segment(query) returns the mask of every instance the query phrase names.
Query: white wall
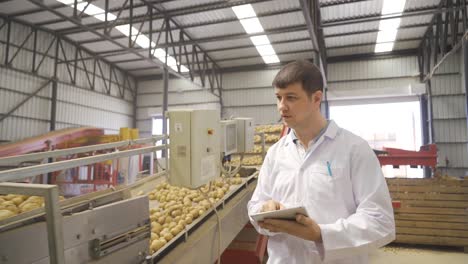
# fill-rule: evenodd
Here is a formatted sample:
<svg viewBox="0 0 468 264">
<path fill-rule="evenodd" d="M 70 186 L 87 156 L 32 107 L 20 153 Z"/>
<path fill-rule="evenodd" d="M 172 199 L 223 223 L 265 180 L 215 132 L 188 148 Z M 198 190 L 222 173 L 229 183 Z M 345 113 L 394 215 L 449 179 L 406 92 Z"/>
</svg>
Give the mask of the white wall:
<svg viewBox="0 0 468 264">
<path fill-rule="evenodd" d="M 412 56 L 386 59 L 333 63 L 328 65 L 328 99 L 331 105 L 336 105 L 358 103 L 400 101 L 411 99 L 416 101 L 418 93 L 424 93 L 424 85 L 419 84 L 417 58 Z M 276 100 L 271 83 L 279 69 L 274 70 L 228 73 L 223 75 L 223 85 L 224 117 L 237 116 L 250 116 L 255 118 L 257 124 L 264 124 L 277 123 L 280 118 L 276 106 Z"/>
<path fill-rule="evenodd" d="M 83 64 L 79 62 L 77 72 L 76 83 L 72 84 L 65 64 L 61 64 L 58 68 L 57 111 L 56 129 L 80 126 L 93 126 L 103 128 L 109 133 L 115 133 L 122 127 L 132 125 L 133 111 L 133 96 L 129 89 L 123 89 L 123 97 L 117 86 L 123 83 L 123 74 L 116 69 L 117 80 L 113 79 L 109 95 L 106 94 L 104 82 L 109 83 L 108 77 L 102 77 L 99 71 L 96 71 L 95 90 L 91 90 L 91 85 L 86 77 Z M 28 42 L 9 66 L 5 66 L 6 42 L 7 36 L 5 28 L 0 31 L 0 115 L 8 112 L 53 76 L 55 43 L 46 55 L 47 49 L 53 38 L 52 34 L 38 30 L 37 41 L 38 52 L 36 60 L 36 65 L 45 56 L 44 61 L 36 74 L 32 74 L 33 42 L 33 36 Z M 28 101 L 0 123 L 0 140 L 13 141 L 49 132 L 51 105 L 51 96 L 52 84 L 50 84 L 39 93 Z M 11 26 L 11 42 L 9 56 L 11 58 L 30 31 L 30 28 L 13 22 Z M 68 60 L 74 58 L 76 47 L 62 40 L 63 47 Z M 87 75 L 92 77 L 93 60 L 86 60 Z M 101 63 L 102 71 L 107 74 L 110 70 L 109 65 Z M 60 59 L 65 59 L 60 50 Z M 83 57 L 89 57 L 89 54 L 83 53 Z M 133 78 L 129 81 L 134 84 Z"/>
<path fill-rule="evenodd" d="M 187 80 L 181 79 L 170 79 L 168 85 L 169 85 L 168 104 L 168 110 L 177 109 L 215 109 L 220 110 L 219 98 L 208 90 L 194 84 Z M 138 83 L 137 108 L 137 128 L 139 128 L 141 137 L 146 137 L 151 135 L 152 131 L 152 116 L 162 114 L 164 84 L 162 80 L 157 80 L 153 81 L 142 81 Z"/>
<path fill-rule="evenodd" d="M 467 127 L 465 86 L 464 88 L 462 78 L 463 60 L 462 51 L 460 50 L 448 58 L 435 73 L 431 80 L 433 109 L 434 140 L 437 144 L 438 150 L 438 166 L 442 174 L 446 173 L 453 176 L 468 176 L 468 134 Z M 446 157 L 449 161 L 448 168 L 446 166 Z"/>
</svg>

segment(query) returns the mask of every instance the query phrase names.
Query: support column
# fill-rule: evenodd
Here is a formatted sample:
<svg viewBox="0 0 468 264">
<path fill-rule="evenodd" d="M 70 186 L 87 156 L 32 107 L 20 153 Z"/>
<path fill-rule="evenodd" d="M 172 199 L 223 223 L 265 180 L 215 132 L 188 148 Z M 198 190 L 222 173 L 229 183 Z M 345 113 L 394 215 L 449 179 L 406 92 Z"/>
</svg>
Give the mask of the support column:
<svg viewBox="0 0 468 264">
<path fill-rule="evenodd" d="M 166 65 L 163 70 L 163 80 L 164 84 L 163 97 L 163 110 L 162 108 L 163 114 L 163 134 L 167 134 L 168 129 L 167 128 L 167 117 L 166 113 L 168 109 L 168 97 L 169 77 L 169 73 Z M 162 157 L 168 158 L 167 157 L 167 150 L 163 148 L 162 153 Z M 163 144 L 167 144 L 167 140 L 165 139 L 164 138 L 163 143 Z"/>
<path fill-rule="evenodd" d="M 135 85 L 134 97 L 133 104 L 133 128 L 137 128 L 137 104 L 138 86 L 139 82 L 136 82 Z"/>
<path fill-rule="evenodd" d="M 51 104 L 50 125 L 50 129 L 48 130 L 52 131 L 56 130 L 56 122 L 57 104 L 57 81 L 55 78 L 52 82 Z"/>
<path fill-rule="evenodd" d="M 461 72 L 462 74 L 462 79 L 465 95 L 465 110 L 467 122 L 467 129 L 468 127 L 468 38 L 466 35 L 465 38 L 461 40 L 462 42 L 462 56 L 463 64 L 461 60 L 460 63 L 462 66 Z"/>
<path fill-rule="evenodd" d="M 427 95 L 422 93 L 419 98 L 420 103 L 421 123 L 421 127 L 422 145 L 426 145 L 430 143 L 429 132 L 429 124 L 428 105 Z M 426 178 L 431 178 L 431 168 L 424 165 L 423 170 L 423 177 Z"/>
</svg>

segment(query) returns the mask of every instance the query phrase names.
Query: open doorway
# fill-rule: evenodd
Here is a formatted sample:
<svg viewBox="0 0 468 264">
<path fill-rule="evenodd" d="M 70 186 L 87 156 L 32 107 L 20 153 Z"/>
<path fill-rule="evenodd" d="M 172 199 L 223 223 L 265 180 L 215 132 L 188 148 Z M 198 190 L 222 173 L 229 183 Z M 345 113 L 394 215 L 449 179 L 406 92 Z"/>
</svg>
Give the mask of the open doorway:
<svg viewBox="0 0 468 264">
<path fill-rule="evenodd" d="M 387 147 L 399 148 L 409 150 L 419 150 L 422 143 L 421 132 L 421 120 L 420 105 L 419 101 L 411 101 L 407 102 L 399 102 L 372 104 L 359 104 L 330 106 L 330 116 L 340 127 L 344 128 L 365 139 L 373 149 L 380 149 Z M 423 178 L 423 169 L 419 168 L 411 168 L 408 166 L 400 166 L 399 170 L 389 166 L 384 166 L 382 169 L 386 177 L 398 177 Z"/>
</svg>

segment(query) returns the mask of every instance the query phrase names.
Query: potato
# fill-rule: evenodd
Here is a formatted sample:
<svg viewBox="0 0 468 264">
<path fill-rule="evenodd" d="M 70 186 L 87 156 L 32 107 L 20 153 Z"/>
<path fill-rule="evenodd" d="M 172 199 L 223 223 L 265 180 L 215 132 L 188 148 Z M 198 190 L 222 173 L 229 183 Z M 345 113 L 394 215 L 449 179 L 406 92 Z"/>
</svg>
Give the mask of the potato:
<svg viewBox="0 0 468 264">
<path fill-rule="evenodd" d="M 179 232 L 180 234 L 181 229 L 179 229 L 175 227 L 170 230 L 172 231 L 170 231 L 173 236 L 176 236 Z"/>
<path fill-rule="evenodd" d="M 17 206 L 23 202 L 25 200 L 21 197 L 16 197 L 10 200 L 12 202 Z"/>
<path fill-rule="evenodd" d="M 179 209 L 175 209 L 177 210 L 173 210 L 171 213 L 172 218 L 173 217 L 180 216 L 182 213 L 183 212 Z"/>
<path fill-rule="evenodd" d="M 177 225 L 180 225 L 182 228 L 186 226 L 186 223 L 185 218 L 180 220 L 177 222 Z"/>
<path fill-rule="evenodd" d="M 9 201 L 18 196 L 14 194 L 8 194 L 3 198 L 8 201 Z"/>
<path fill-rule="evenodd" d="M 156 232 L 151 232 L 151 240 L 159 239 L 159 237 L 158 232 L 154 233 Z"/>
<path fill-rule="evenodd" d="M 200 216 L 204 214 L 205 213 L 205 209 L 199 209 L 198 212 Z"/>
<path fill-rule="evenodd" d="M 36 203 L 30 202 L 31 203 L 27 203 L 22 206 L 21 211 L 21 212 L 25 212 L 33 210 L 41 207 L 40 205 Z"/>
<path fill-rule="evenodd" d="M 154 240 L 151 244 L 150 249 L 154 251 L 155 252 L 157 251 L 165 245 L 165 244 L 162 240 L 156 239 L 158 240 Z"/>
<path fill-rule="evenodd" d="M 156 233 L 160 233 L 163 228 L 158 222 L 152 222 L 151 227 L 152 225 L 151 230 L 151 231 Z"/>
<path fill-rule="evenodd" d="M 157 222 L 160 224 L 164 224 L 166 222 L 165 219 L 166 221 L 166 216 L 162 216 L 158 218 Z"/>
<path fill-rule="evenodd" d="M 196 209 L 192 209 L 194 210 L 191 210 L 189 214 L 191 214 L 192 215 L 194 219 L 198 218 L 199 214 L 199 211 Z"/>
<path fill-rule="evenodd" d="M 165 223 L 169 223 L 168 224 L 172 222 L 172 217 L 168 216 L 167 216 L 165 220 Z"/>
<path fill-rule="evenodd" d="M 173 237 L 172 233 L 168 232 L 169 233 L 165 233 L 163 237 L 164 237 L 166 241 L 171 241 L 169 240 L 173 239 L 174 235 Z"/>
<path fill-rule="evenodd" d="M 3 202 L 0 206 L 0 209 L 5 209 L 10 211 L 16 214 L 19 213 L 19 209 L 17 207 L 13 202 L 8 200 L 8 201 Z"/>
<path fill-rule="evenodd" d="M 1 209 L 0 212 L 0 220 L 2 220 L 13 216 L 16 215 L 15 213 L 9 210 L 3 209 Z"/>
</svg>

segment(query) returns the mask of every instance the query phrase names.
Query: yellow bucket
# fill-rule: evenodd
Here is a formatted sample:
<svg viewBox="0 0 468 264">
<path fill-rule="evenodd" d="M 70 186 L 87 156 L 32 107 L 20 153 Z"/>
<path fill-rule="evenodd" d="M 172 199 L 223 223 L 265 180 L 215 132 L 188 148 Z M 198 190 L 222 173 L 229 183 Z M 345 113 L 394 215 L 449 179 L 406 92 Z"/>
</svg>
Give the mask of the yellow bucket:
<svg viewBox="0 0 468 264">
<path fill-rule="evenodd" d="M 120 133 L 119 133 L 121 141 L 122 140 L 129 140 L 131 139 L 130 130 L 128 127 L 121 127 L 120 129 Z"/>
<path fill-rule="evenodd" d="M 139 129 L 135 128 L 134 128 L 130 129 L 131 140 L 132 139 L 134 140 L 139 138 Z"/>
</svg>

